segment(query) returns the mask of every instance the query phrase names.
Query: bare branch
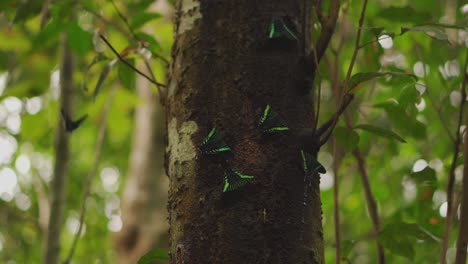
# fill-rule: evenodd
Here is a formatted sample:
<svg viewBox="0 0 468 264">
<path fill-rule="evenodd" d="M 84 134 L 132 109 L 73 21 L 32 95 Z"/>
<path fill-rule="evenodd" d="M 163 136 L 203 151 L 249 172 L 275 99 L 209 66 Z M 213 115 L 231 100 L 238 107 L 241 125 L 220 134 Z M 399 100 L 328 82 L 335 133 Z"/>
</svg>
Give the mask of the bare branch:
<svg viewBox="0 0 468 264">
<path fill-rule="evenodd" d="M 343 113 L 349 105 L 354 98 L 354 94 L 346 94 L 343 101 L 342 102 L 340 107 L 336 113 L 334 114 L 332 118 L 331 118 L 318 129 L 316 134 L 320 137 L 321 135 L 327 131 L 329 131 L 325 134 L 324 138 L 320 140 L 320 146 L 324 145 L 327 142 L 331 135 L 336 125 L 339 118 Z"/>
<path fill-rule="evenodd" d="M 372 192 L 371 187 L 369 182 L 369 178 L 368 173 L 365 166 L 365 161 L 363 156 L 358 147 L 353 151 L 353 155 L 358 163 L 358 169 L 360 173 L 361 179 L 363 186 L 367 205 L 370 217 L 372 221 L 374 228 L 374 237 L 380 232 L 381 225 L 380 227 L 380 222 L 378 214 L 377 204 Z M 377 241 L 378 264 L 382 264 L 385 263 L 385 259 L 384 250 L 381 244 Z M 346 121 L 348 127 L 351 127 L 351 120 L 349 114 L 345 113 L 345 117 Z"/>
<path fill-rule="evenodd" d="M 468 235 L 468 134 L 465 130 L 464 137 L 464 143 L 465 141 L 464 150 L 464 166 L 463 175 L 462 192 L 462 196 L 460 216 L 460 223 L 457 244 L 455 263 L 466 263 L 467 257 Z M 465 70 L 464 86 L 466 86 L 466 80 L 468 79 L 468 75 Z M 465 123 L 468 125 L 468 118 Z"/>
<path fill-rule="evenodd" d="M 160 83 L 156 81 L 139 70 L 130 63 L 123 58 L 115 49 L 104 36 L 100 35 L 100 37 L 107 45 L 113 52 L 118 58 L 118 59 L 133 70 L 137 73 L 145 78 L 152 83 L 158 86 L 165 87 L 166 87 L 165 84 Z"/>
<path fill-rule="evenodd" d="M 50 4 L 51 0 L 46 0 L 43 5 L 42 8 L 41 13 L 40 28 L 43 29 L 47 22 L 50 16 Z"/>
<path fill-rule="evenodd" d="M 458 124 L 456 133 L 456 139 L 451 167 L 450 169 L 449 180 L 447 188 L 447 216 L 445 221 L 443 241 L 441 251 L 441 256 L 440 263 L 446 263 L 446 253 L 449 241 L 451 225 L 455 214 L 456 208 L 454 205 L 454 194 L 455 172 L 456 164 L 459 154 L 459 148 L 462 141 L 460 129 L 462 123 L 466 94 L 466 88 L 468 80 L 468 75 L 466 72 L 468 68 L 468 52 L 465 59 L 463 71 L 463 82 L 461 88 L 462 97 L 458 119 Z M 459 232 L 459 237 L 457 243 L 456 263 L 466 263 L 466 247 L 467 235 Z M 464 210 L 466 210 L 466 202 L 468 193 L 467 190 L 468 181 L 466 177 L 467 173 L 467 169 L 465 167 L 464 172 L 462 203 Z M 460 220 L 460 232 L 468 228 L 467 223 L 468 219 L 465 218 Z M 468 137 L 465 130 L 465 166 L 468 161 L 466 152 L 468 151 L 466 138 Z M 462 210 L 462 214 L 466 217 L 468 213 Z M 465 259 L 463 262 L 460 260 Z M 465 251 L 464 253 L 459 251 Z"/>
<path fill-rule="evenodd" d="M 336 23 L 339 15 L 340 5 L 340 0 L 331 0 L 329 14 L 327 17 L 323 17 L 322 10 L 317 10 L 318 12 L 319 19 L 322 24 L 322 28 L 320 37 L 318 40 L 314 50 L 316 50 L 317 56 L 317 60 L 320 61 L 326 50 L 333 34 L 335 29 Z"/>
</svg>

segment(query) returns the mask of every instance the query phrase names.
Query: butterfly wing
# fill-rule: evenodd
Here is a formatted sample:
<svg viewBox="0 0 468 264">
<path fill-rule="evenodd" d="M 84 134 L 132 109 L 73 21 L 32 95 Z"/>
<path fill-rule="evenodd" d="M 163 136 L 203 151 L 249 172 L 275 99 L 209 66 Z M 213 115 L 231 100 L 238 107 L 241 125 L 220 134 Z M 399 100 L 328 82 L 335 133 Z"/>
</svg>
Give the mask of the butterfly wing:
<svg viewBox="0 0 468 264">
<path fill-rule="evenodd" d="M 233 191 L 242 187 L 251 181 L 254 177 L 255 176 L 246 175 L 239 172 L 231 168 L 230 168 L 225 172 L 224 177 L 224 187 L 223 192 Z"/>
<path fill-rule="evenodd" d="M 323 165 L 319 163 L 315 157 L 311 154 L 301 149 L 301 156 L 303 164 L 303 168 L 304 172 L 306 175 L 310 175 L 317 172 L 321 174 L 327 173 Z"/>
<path fill-rule="evenodd" d="M 268 104 L 265 108 L 258 124 L 258 127 L 265 133 L 274 133 L 284 131 L 288 131 L 289 129 L 284 123 L 281 119 L 276 112 L 273 111 L 269 105 Z"/>
<path fill-rule="evenodd" d="M 203 141 L 200 147 L 200 151 L 203 153 L 201 154 L 210 155 L 222 154 L 227 155 L 233 155 L 232 150 L 224 141 L 221 136 L 216 130 L 214 127 L 209 133 L 207 136 Z"/>
<path fill-rule="evenodd" d="M 278 18 L 274 18 L 271 23 L 270 25 L 269 38 L 271 39 L 286 38 L 290 40 L 294 40 L 297 41 L 298 39 L 296 34 L 293 29 L 293 24 L 289 22 L 289 26 L 282 17 Z"/>
</svg>

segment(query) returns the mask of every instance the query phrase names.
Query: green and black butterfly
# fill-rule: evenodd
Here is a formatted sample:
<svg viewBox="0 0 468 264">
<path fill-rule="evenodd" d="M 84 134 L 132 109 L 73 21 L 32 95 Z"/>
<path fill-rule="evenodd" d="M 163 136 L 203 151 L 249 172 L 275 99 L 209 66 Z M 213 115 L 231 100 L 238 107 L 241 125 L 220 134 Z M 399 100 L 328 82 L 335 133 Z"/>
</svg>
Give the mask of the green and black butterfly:
<svg viewBox="0 0 468 264">
<path fill-rule="evenodd" d="M 76 120 L 72 120 L 67 114 L 64 109 L 61 109 L 61 114 L 64 121 L 66 131 L 70 133 L 77 129 L 87 117 L 88 115 L 86 114 L 80 118 Z"/>
<path fill-rule="evenodd" d="M 233 155 L 232 149 L 225 143 L 221 136 L 214 127 L 209 133 L 205 139 L 203 141 L 200 147 L 200 150 L 202 154 L 209 155 L 222 155 L 226 157 L 232 157 Z"/>
<path fill-rule="evenodd" d="M 327 173 L 323 165 L 319 163 L 315 157 L 312 154 L 308 153 L 301 149 L 300 151 L 302 160 L 303 162 L 303 169 L 306 176 L 310 175 L 317 172 L 321 174 Z"/>
<path fill-rule="evenodd" d="M 246 175 L 239 172 L 232 168 L 228 168 L 224 175 L 224 187 L 223 192 L 225 192 L 232 191 L 244 186 L 245 185 L 251 181 L 254 177 L 255 176 Z"/>
<path fill-rule="evenodd" d="M 283 122 L 278 115 L 278 114 L 271 109 L 270 105 L 266 105 L 266 106 L 261 117 L 259 121 L 258 126 L 262 131 L 264 133 L 274 133 L 284 131 L 288 131 L 289 129 Z"/>
<path fill-rule="evenodd" d="M 294 24 L 294 23 L 290 21 L 291 20 L 285 17 L 279 17 L 277 18 L 273 18 L 270 26 L 269 37 L 270 39 L 287 38 L 287 39 L 297 41 L 298 39 Z"/>
</svg>

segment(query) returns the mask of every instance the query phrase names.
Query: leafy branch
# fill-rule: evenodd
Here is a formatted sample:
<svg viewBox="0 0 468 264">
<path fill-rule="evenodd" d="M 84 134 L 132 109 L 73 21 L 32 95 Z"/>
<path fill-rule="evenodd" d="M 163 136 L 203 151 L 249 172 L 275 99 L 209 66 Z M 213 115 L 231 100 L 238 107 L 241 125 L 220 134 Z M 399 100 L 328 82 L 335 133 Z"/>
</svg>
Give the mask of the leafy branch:
<svg viewBox="0 0 468 264">
<path fill-rule="evenodd" d="M 158 87 L 158 92 L 162 92 L 160 91 L 160 87 L 166 87 L 165 84 L 161 83 L 158 82 L 141 71 L 139 70 L 134 66 L 126 60 L 121 56 L 104 36 L 100 35 L 99 34 L 100 37 L 112 51 L 118 58 L 120 61 L 137 73 L 149 81 L 154 84 Z"/>
</svg>

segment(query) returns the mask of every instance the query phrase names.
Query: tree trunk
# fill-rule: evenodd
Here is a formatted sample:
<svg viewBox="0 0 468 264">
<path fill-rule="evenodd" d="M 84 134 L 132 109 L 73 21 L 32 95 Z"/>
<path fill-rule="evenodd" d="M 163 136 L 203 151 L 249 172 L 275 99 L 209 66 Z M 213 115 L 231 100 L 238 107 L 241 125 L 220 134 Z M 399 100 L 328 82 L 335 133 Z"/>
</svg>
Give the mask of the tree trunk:
<svg viewBox="0 0 468 264">
<path fill-rule="evenodd" d="M 69 133 L 67 133 L 62 123 L 63 122 L 59 112 L 58 122 L 56 130 L 55 151 L 55 162 L 52 181 L 50 188 L 50 212 L 45 240 L 43 262 L 45 264 L 53 264 L 58 263 L 58 259 L 60 254 L 60 236 L 63 220 L 63 215 L 65 202 L 66 186 L 68 169 L 69 153 Z M 61 55 L 60 72 L 60 107 L 66 113 L 71 113 L 72 108 L 73 90 L 73 56 L 67 42 L 67 36 L 64 34 L 61 44 L 63 50 Z"/>
<path fill-rule="evenodd" d="M 175 41 L 170 75 L 167 119 L 168 141 L 166 168 L 170 181 L 169 208 L 171 263 L 270 263 L 323 263 L 323 241 L 319 186 L 319 178 L 315 174 L 308 189 L 308 197 L 304 224 L 302 223 L 304 182 L 304 174 L 299 144 L 291 144 L 291 133 L 278 133 L 265 137 L 256 126 L 267 103 L 293 131 L 312 126 L 314 122 L 313 105 L 309 97 L 304 95 L 302 82 L 306 77 L 302 59 L 307 42 L 302 40 L 310 28 L 304 21 L 311 8 L 298 0 L 287 1 L 275 0 L 203 1 L 178 0 L 176 4 Z M 214 126 L 236 155 L 227 164 L 223 161 L 200 154 L 199 146 Z M 296 23 L 298 41 L 294 44 L 289 41 L 279 43 L 269 39 L 271 19 L 286 16 Z M 235 191 L 223 193 L 223 176 L 229 166 L 244 174 L 255 176 L 252 183 Z"/>
<path fill-rule="evenodd" d="M 129 173 L 122 198 L 123 229 L 116 238 L 117 256 L 118 263 L 136 263 L 141 256 L 154 247 L 164 248 L 167 244 L 167 213 L 166 209 L 167 199 L 167 178 L 163 170 L 164 158 L 164 113 L 157 96 L 153 94 L 146 79 L 138 78 L 137 90 L 142 103 L 136 108 L 132 150 L 130 157 Z"/>
</svg>

